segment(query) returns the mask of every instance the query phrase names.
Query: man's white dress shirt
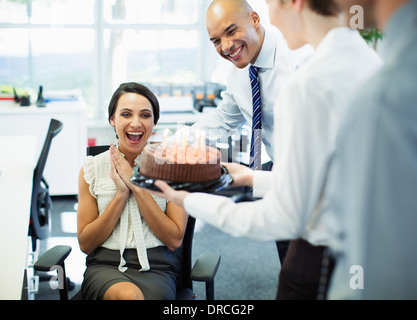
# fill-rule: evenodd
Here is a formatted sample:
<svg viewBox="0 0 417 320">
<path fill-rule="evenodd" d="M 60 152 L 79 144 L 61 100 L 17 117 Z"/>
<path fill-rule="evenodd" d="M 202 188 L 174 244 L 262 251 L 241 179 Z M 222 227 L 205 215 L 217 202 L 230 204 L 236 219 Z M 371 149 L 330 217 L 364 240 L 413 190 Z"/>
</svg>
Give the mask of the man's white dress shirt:
<svg viewBox="0 0 417 320">
<path fill-rule="evenodd" d="M 321 206 L 321 195 L 326 182 L 328 167 L 335 149 L 335 139 L 341 122 L 345 115 L 347 103 L 358 88 L 382 63 L 380 58 L 364 41 L 358 33 L 347 28 L 335 28 L 327 34 L 318 47 L 315 54 L 303 67 L 298 70 L 280 95 L 276 103 L 274 133 L 274 152 L 276 165 L 271 172 L 255 172 L 254 181 L 254 195 L 264 195 L 263 199 L 253 202 L 235 203 L 229 198 L 200 193 L 188 194 L 183 204 L 188 213 L 209 223 L 234 236 L 243 236 L 261 240 L 282 240 L 302 237 L 314 245 L 327 244 L 327 234 L 321 227 L 320 218 L 326 209 Z"/>
</svg>

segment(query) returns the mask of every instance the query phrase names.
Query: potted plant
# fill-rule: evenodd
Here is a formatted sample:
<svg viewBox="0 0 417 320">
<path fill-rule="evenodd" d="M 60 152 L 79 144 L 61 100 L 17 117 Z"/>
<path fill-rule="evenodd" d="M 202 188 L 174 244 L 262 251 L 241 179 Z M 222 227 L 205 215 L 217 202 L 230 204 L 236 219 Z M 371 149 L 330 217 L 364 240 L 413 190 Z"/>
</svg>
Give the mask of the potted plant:
<svg viewBox="0 0 417 320">
<path fill-rule="evenodd" d="M 365 29 L 360 31 L 360 32 L 362 36 L 366 41 L 369 44 L 376 50 L 377 45 L 378 41 L 383 39 L 384 36 L 382 31 L 377 28 L 368 28 L 370 29 Z"/>
</svg>

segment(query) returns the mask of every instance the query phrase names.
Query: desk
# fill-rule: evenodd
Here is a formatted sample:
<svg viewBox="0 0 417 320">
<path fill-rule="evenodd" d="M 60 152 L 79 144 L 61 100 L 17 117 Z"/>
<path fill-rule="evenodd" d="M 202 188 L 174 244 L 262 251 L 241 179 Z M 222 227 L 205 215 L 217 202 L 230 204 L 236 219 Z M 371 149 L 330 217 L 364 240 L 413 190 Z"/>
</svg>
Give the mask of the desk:
<svg viewBox="0 0 417 320">
<path fill-rule="evenodd" d="M 26 250 L 28 233 L 34 168 L 35 168 L 37 159 L 36 154 L 36 141 L 38 139 L 34 136 L 0 136 L 0 209 L 1 220 L 0 225 L 0 253 L 2 261 L 0 265 L 0 299 L 7 299 L 20 300 L 22 292 L 22 284 L 27 254 Z"/>
<path fill-rule="evenodd" d="M 35 106 L 23 107 L 12 103 L 9 105 L 0 104 L 0 135 L 34 135 L 37 137 L 36 154 L 36 160 L 41 152 L 51 117 L 63 122 L 63 129 L 53 140 L 44 172 L 44 176 L 49 185 L 50 195 L 74 195 L 78 194 L 78 178 L 87 145 L 87 129 L 85 117 L 85 106 L 83 100 L 75 101 L 49 102 L 45 108 L 39 108 Z"/>
</svg>

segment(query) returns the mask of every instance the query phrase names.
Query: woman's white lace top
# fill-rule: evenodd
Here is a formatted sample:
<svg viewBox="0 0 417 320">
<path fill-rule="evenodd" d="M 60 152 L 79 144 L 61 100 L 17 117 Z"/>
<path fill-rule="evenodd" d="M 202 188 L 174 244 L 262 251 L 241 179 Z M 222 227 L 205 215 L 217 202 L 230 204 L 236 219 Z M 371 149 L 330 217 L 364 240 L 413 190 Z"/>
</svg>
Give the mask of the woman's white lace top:
<svg viewBox="0 0 417 320">
<path fill-rule="evenodd" d="M 112 233 L 109 237 L 101 246 L 108 249 L 120 251 L 120 260 L 119 269 L 122 273 L 127 269 L 123 254 L 125 248 L 136 248 L 141 268 L 140 272 L 150 270 L 146 249 L 164 245 L 153 233 L 146 222 L 142 217 L 136 199 L 131 192 L 124 209 Z M 117 188 L 111 177 L 111 169 L 110 150 L 95 156 L 89 156 L 85 158 L 83 165 L 85 181 L 89 184 L 90 193 L 97 199 L 99 214 L 103 212 L 109 204 L 114 198 L 117 192 Z M 166 210 L 167 200 L 151 195 L 164 213 Z M 140 165 L 141 154 L 135 161 L 135 166 Z"/>
</svg>

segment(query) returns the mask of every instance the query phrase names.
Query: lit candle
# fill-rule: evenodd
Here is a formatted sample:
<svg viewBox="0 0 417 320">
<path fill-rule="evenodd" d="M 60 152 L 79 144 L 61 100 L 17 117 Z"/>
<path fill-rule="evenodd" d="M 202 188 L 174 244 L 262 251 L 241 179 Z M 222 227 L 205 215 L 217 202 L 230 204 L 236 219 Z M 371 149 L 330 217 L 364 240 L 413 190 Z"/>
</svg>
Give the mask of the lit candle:
<svg viewBox="0 0 417 320">
<path fill-rule="evenodd" d="M 203 157 L 206 158 L 206 146 L 205 131 L 202 131 L 200 134 L 200 147 L 202 150 L 202 155 L 200 159 L 199 160 L 200 163 L 206 163 L 204 159 L 203 161 Z M 204 162 L 201 162 L 202 161 Z"/>
<path fill-rule="evenodd" d="M 203 149 L 205 148 L 205 133 L 203 130 L 200 134 L 200 148 Z"/>
<path fill-rule="evenodd" d="M 166 148 L 167 138 L 169 131 L 169 130 L 170 129 L 166 128 L 163 133 L 163 140 L 162 144 L 163 150 L 163 156 L 166 156 Z"/>
<path fill-rule="evenodd" d="M 188 131 L 189 131 L 188 127 L 184 127 L 183 132 L 183 142 L 184 154 L 184 158 L 186 155 L 186 149 L 188 137 Z"/>
<path fill-rule="evenodd" d="M 195 131 L 194 149 L 194 157 L 197 157 L 198 155 L 198 148 L 200 135 L 200 131 L 198 130 Z"/>
<path fill-rule="evenodd" d="M 178 141 L 179 131 L 176 131 L 174 138 L 174 159 L 175 163 L 177 159 L 177 151 Z"/>
</svg>

